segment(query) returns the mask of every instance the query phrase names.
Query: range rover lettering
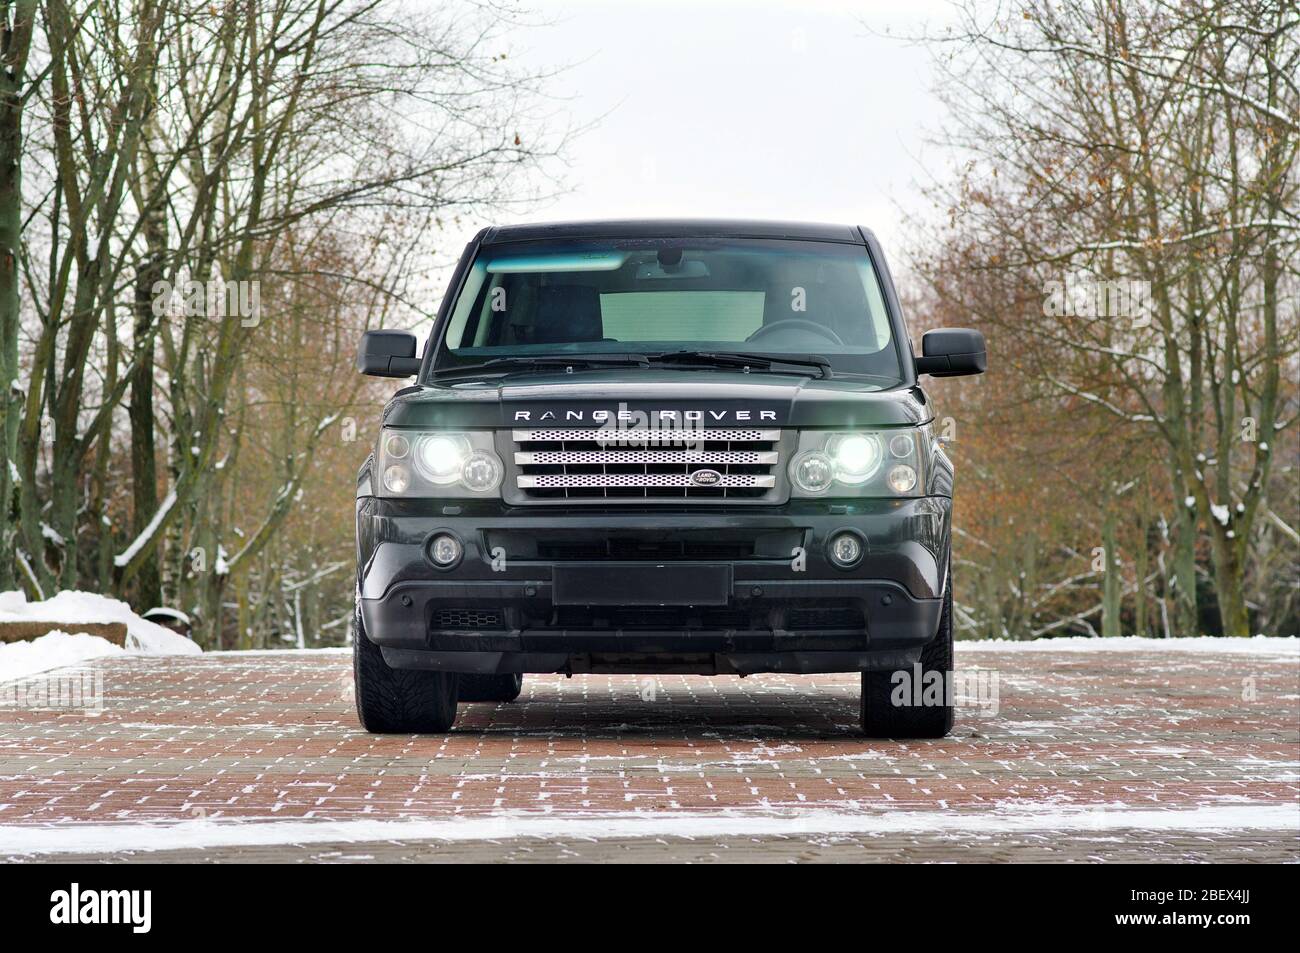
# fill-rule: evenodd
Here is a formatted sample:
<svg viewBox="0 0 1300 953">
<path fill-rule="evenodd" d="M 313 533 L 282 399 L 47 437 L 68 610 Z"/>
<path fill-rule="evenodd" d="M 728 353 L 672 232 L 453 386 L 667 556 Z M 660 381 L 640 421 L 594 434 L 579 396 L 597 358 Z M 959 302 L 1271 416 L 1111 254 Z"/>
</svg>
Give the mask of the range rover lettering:
<svg viewBox="0 0 1300 953">
<path fill-rule="evenodd" d="M 915 356 L 880 244 L 869 230 L 849 226 L 713 221 L 627 221 L 486 228 L 465 249 L 421 355 L 413 333 L 368 331 L 359 347 L 358 368 L 369 375 L 415 379 L 387 403 L 373 453 L 359 472 L 356 499 L 358 561 L 354 654 L 356 701 L 362 725 L 373 732 L 445 732 L 453 725 L 458 702 L 515 700 L 525 673 L 689 673 L 711 675 L 861 672 L 861 728 L 872 737 L 940 737 L 952 726 L 951 697 L 942 689 L 924 705 L 895 690 L 897 671 L 947 686 L 953 663 L 951 558 L 953 469 L 934 432 L 934 407 L 917 379 L 982 373 L 986 362 L 983 336 L 966 328 L 929 331 Z"/>
</svg>

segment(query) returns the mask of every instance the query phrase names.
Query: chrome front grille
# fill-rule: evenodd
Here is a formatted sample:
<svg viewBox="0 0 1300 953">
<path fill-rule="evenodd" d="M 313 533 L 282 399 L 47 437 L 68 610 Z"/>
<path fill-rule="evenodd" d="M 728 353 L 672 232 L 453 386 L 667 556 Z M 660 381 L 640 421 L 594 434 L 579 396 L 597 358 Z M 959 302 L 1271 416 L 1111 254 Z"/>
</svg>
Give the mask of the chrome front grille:
<svg viewBox="0 0 1300 953">
<path fill-rule="evenodd" d="M 663 450 L 629 451 L 600 450 L 596 451 L 561 451 L 519 452 L 515 453 L 515 462 L 524 465 L 543 465 L 674 464 L 728 465 L 735 464 L 775 464 L 778 459 L 778 452 L 744 451 L 723 451 Z"/>
<path fill-rule="evenodd" d="M 629 429 L 600 427 L 580 429 L 546 428 L 514 430 L 512 435 L 516 441 L 585 442 L 602 446 L 694 445 L 702 441 L 777 441 L 780 437 L 780 430 L 729 428 L 689 428 Z"/>
<path fill-rule="evenodd" d="M 729 428 L 689 429 L 538 428 L 513 431 L 513 476 L 518 494 L 528 501 L 605 500 L 703 501 L 714 500 L 772 501 L 780 490 L 781 430 Z"/>
</svg>

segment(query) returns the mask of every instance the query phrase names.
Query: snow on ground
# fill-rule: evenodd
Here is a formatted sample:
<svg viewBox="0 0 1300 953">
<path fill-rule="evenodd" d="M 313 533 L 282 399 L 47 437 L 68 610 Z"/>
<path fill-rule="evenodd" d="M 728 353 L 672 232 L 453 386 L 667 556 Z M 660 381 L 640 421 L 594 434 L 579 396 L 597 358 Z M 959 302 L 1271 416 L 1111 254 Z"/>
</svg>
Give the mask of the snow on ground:
<svg viewBox="0 0 1300 953">
<path fill-rule="evenodd" d="M 1107 638 L 1072 637 L 1047 638 L 1034 640 L 995 639 L 975 640 L 957 640 L 956 645 L 959 652 L 987 650 L 996 651 L 1176 651 L 1283 656 L 1300 656 L 1300 637 L 1275 637 L 1257 636 L 1241 639 L 1205 636 L 1167 639 L 1131 637 Z M 267 656 L 334 654 L 351 654 L 352 648 L 341 647 L 240 650 L 216 650 L 206 653 L 212 655 Z"/>
<path fill-rule="evenodd" d="M 53 631 L 34 640 L 0 644 L 0 681 L 10 680 L 108 655 L 123 654 L 123 649 L 100 637 L 87 634 Z"/>
<path fill-rule="evenodd" d="M 249 657 L 258 657 L 273 656 L 278 657 L 298 655 L 310 656 L 336 654 L 352 654 L 352 647 L 336 647 L 267 649 L 211 650 L 205 655 Z"/>
<path fill-rule="evenodd" d="M 33 621 L 59 623 L 62 628 L 34 640 L 0 644 L 0 681 L 16 678 L 102 656 L 125 652 L 148 655 L 199 654 L 200 648 L 188 638 L 136 615 L 126 603 L 94 593 L 70 590 L 43 601 L 29 602 L 21 591 L 0 592 L 0 621 Z M 127 628 L 126 648 L 121 648 L 100 637 L 77 632 L 77 624 L 122 622 Z"/>
<path fill-rule="evenodd" d="M 1300 638 L 1255 636 L 1250 638 L 1196 637 L 1164 639 L 1132 637 L 1104 638 L 1072 637 L 1053 638 L 1024 641 L 1002 639 L 990 640 L 959 640 L 956 644 L 958 651 L 985 650 L 1049 651 L 1084 652 L 1161 651 L 1272 655 L 1277 656 L 1300 656 Z"/>
<path fill-rule="evenodd" d="M 167 618 L 186 625 L 189 625 L 191 621 L 189 616 L 185 613 L 178 610 L 166 607 L 157 607 L 148 611 L 145 615 L 157 618 Z"/>
<path fill-rule="evenodd" d="M 319 820 L 247 821 L 200 819 L 166 823 L 124 824 L 0 825 L 0 855 L 147 851 L 238 846 L 421 840 L 468 841 L 528 838 L 610 839 L 672 836 L 694 838 L 922 833 L 961 835 L 1013 834 L 1023 832 L 1182 831 L 1294 831 L 1300 823 L 1300 812 L 1294 804 L 1249 803 L 1205 806 L 1188 809 L 1134 809 L 1110 804 L 1086 808 L 1006 808 L 989 812 L 935 811 L 883 811 L 866 814 L 821 810 L 787 813 L 734 811 L 658 812 L 611 814 L 496 812 L 489 816 L 418 820 Z"/>
</svg>

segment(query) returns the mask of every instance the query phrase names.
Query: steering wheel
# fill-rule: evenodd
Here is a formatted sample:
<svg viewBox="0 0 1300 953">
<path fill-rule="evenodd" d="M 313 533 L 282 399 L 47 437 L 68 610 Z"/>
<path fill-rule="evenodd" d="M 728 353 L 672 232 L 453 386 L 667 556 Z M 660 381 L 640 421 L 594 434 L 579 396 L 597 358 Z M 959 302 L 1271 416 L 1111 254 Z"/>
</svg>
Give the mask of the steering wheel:
<svg viewBox="0 0 1300 953">
<path fill-rule="evenodd" d="M 799 329 L 813 332 L 842 347 L 844 343 L 835 331 L 824 325 L 809 320 L 799 319 L 783 319 L 762 326 L 746 338 L 746 343 L 755 342 L 771 334 L 776 333 L 784 329 Z"/>
</svg>

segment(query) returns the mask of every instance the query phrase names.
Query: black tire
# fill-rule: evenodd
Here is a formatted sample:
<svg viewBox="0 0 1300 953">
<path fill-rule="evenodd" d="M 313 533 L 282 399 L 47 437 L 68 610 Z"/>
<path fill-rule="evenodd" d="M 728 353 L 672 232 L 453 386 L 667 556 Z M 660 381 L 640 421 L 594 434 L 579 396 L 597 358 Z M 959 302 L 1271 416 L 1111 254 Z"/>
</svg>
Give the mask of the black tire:
<svg viewBox="0 0 1300 953">
<path fill-rule="evenodd" d="M 356 706 L 362 728 L 372 733 L 446 733 L 455 721 L 460 677 L 455 673 L 391 668 L 384 660 L 380 649 L 367 636 L 358 610 L 355 621 L 353 662 Z"/>
<path fill-rule="evenodd" d="M 459 698 L 460 702 L 512 702 L 521 694 L 523 680 L 523 675 L 518 672 L 505 674 L 460 674 Z"/>
<path fill-rule="evenodd" d="M 954 707 L 950 704 L 926 705 L 894 705 L 893 700 L 895 684 L 892 671 L 862 672 L 861 683 L 861 723 L 863 732 L 867 737 L 901 739 L 942 738 L 951 731 L 954 721 Z M 930 684 L 929 673 L 936 672 L 942 675 L 941 683 L 945 703 L 952 675 L 954 658 L 952 619 L 952 581 L 950 572 L 938 632 L 932 641 L 923 648 L 920 658 L 922 685 Z M 907 673 L 910 680 L 914 673 L 913 669 Z"/>
</svg>

